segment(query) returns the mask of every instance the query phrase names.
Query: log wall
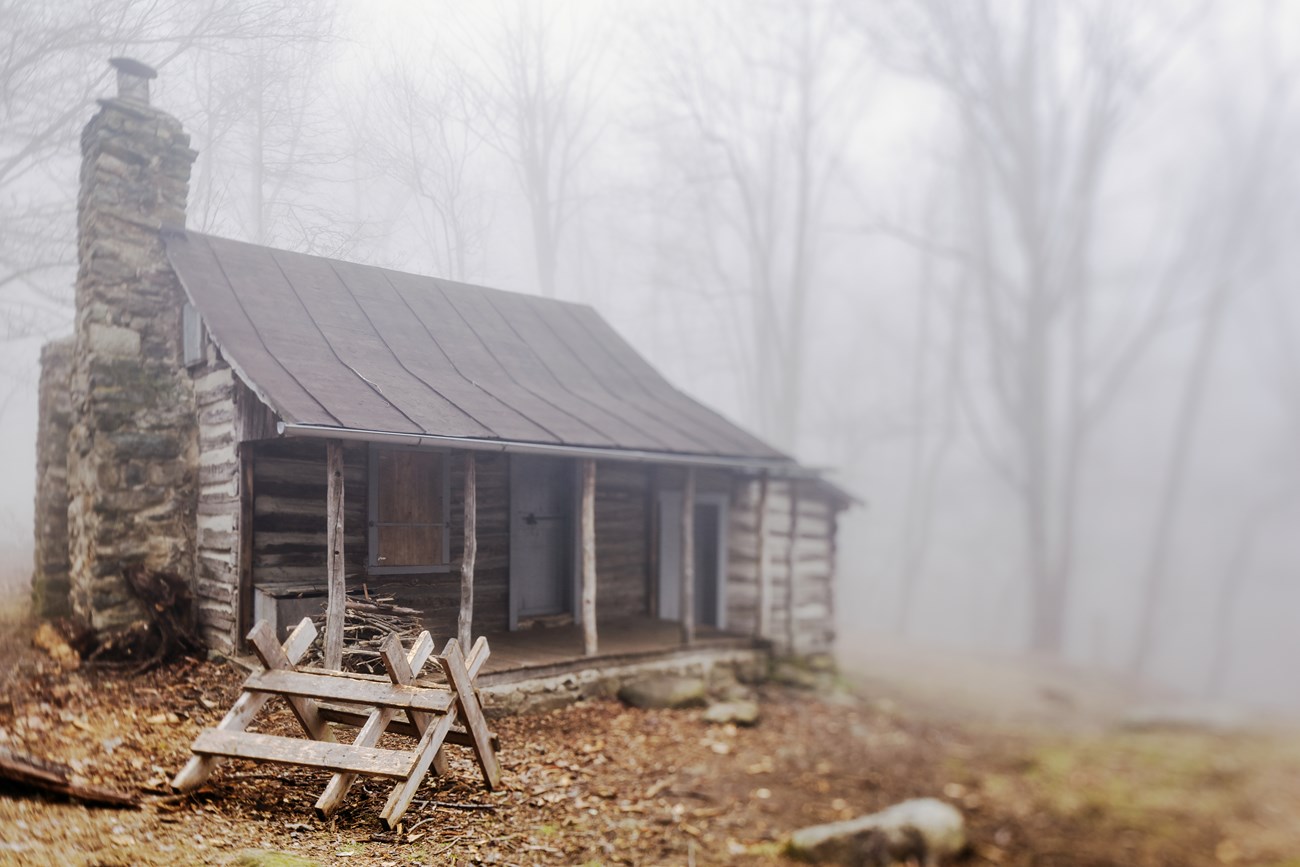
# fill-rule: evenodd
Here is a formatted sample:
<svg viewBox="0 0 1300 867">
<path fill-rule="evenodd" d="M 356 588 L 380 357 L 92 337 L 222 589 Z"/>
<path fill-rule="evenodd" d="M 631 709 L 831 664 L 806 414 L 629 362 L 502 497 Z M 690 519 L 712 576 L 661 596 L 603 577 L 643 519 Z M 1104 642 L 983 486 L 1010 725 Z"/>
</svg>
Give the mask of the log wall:
<svg viewBox="0 0 1300 867">
<path fill-rule="evenodd" d="M 196 550 L 193 587 L 199 628 L 207 646 L 229 651 L 238 643 L 240 627 L 237 621 L 239 584 L 239 557 L 241 530 L 241 489 L 240 450 L 253 448 L 253 442 L 274 435 L 274 416 L 233 372 L 210 341 L 205 341 L 205 362 L 192 370 L 198 427 L 198 490 L 196 512 Z"/>
<path fill-rule="evenodd" d="M 325 498 L 327 485 L 324 442 L 307 440 L 285 440 L 258 445 L 254 463 L 254 522 L 253 579 L 255 587 L 296 586 L 325 586 L 326 530 Z M 460 600 L 459 565 L 464 552 L 464 467 L 459 452 L 450 455 L 451 492 L 449 569 L 425 574 L 369 575 L 366 568 L 368 537 L 368 447 L 362 443 L 347 443 L 344 450 L 345 500 L 345 560 L 348 588 L 364 584 L 370 593 L 397 596 L 399 603 L 425 612 L 425 625 L 439 642 L 456 635 Z M 477 551 L 475 567 L 474 634 L 507 628 L 509 513 L 508 459 L 502 455 L 479 454 L 477 469 Z"/>
<path fill-rule="evenodd" d="M 641 616 L 649 612 L 649 574 L 648 501 L 651 469 L 645 465 L 616 462 L 601 462 L 597 467 L 595 508 L 596 512 L 596 550 L 598 585 L 596 606 L 599 619 Z"/>
<path fill-rule="evenodd" d="M 771 615 L 769 633 L 763 637 L 771 640 L 780 652 L 802 655 L 829 652 L 834 641 L 833 608 L 833 580 L 835 565 L 836 508 L 832 500 L 812 483 L 773 479 L 769 484 L 767 515 L 768 538 L 767 553 L 771 586 Z M 754 635 L 757 626 L 758 578 L 757 506 L 759 497 L 759 481 L 742 479 L 736 483 L 730 516 L 727 605 L 729 630 Z M 792 493 L 797 509 L 792 511 Z"/>
</svg>

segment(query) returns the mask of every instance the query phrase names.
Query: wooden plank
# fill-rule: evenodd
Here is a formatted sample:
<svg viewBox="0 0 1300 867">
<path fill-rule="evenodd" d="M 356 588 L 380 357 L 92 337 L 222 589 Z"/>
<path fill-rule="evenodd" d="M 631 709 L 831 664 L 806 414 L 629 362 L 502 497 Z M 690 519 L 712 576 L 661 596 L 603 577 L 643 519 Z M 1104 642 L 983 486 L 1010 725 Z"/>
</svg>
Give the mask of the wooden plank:
<svg viewBox="0 0 1300 867">
<path fill-rule="evenodd" d="M 595 539 L 595 503 L 596 463 L 594 459 L 585 459 L 582 463 L 582 482 L 580 520 L 581 558 L 581 610 L 584 645 L 584 654 L 589 657 L 595 656 L 598 651 L 596 608 L 597 581 Z"/>
<path fill-rule="evenodd" d="M 344 573 L 344 488 L 342 443 L 336 440 L 328 440 L 327 447 L 327 584 L 328 591 L 324 648 L 324 667 L 340 670 L 342 666 L 342 651 L 346 593 Z"/>
<path fill-rule="evenodd" d="M 387 664 L 387 670 L 393 683 L 410 684 L 432 654 L 434 644 L 429 632 L 423 631 L 406 654 L 401 654 L 401 645 L 395 634 L 390 634 L 384 645 L 382 652 Z M 319 816 L 327 818 L 338 808 L 357 778 L 356 773 L 335 773 L 314 806 Z M 369 714 L 353 742 L 354 747 L 373 747 L 399 712 L 391 708 L 379 708 Z M 391 656 L 399 659 L 401 664 L 390 661 Z"/>
<path fill-rule="evenodd" d="M 217 729 L 207 729 L 200 733 L 193 746 L 194 752 L 206 755 L 256 760 L 401 779 L 406 779 L 412 768 L 412 755 L 404 751 L 365 747 L 246 732 L 230 732 Z"/>
<path fill-rule="evenodd" d="M 367 723 L 372 714 L 337 705 L 318 704 L 318 709 L 322 717 L 331 722 L 359 729 Z M 422 737 L 421 731 L 407 719 L 403 711 L 396 711 L 386 730 L 387 733 L 411 738 L 417 740 Z M 468 732 L 452 729 L 446 736 L 445 743 L 458 746 L 473 747 L 476 742 Z M 497 733 L 491 731 L 491 742 L 494 750 L 500 750 L 500 739 Z"/>
<path fill-rule="evenodd" d="M 696 479 L 694 467 L 687 467 L 684 480 L 681 521 L 682 558 L 680 572 L 681 581 L 680 594 L 680 615 L 682 643 L 688 645 L 695 641 L 694 568 L 694 520 Z"/>
<path fill-rule="evenodd" d="M 287 674 L 292 673 L 293 666 L 281 646 L 275 642 L 274 632 L 266 621 L 260 621 L 248 635 L 254 651 L 267 670 Z M 308 736 L 316 740 L 333 742 L 335 738 L 329 726 L 319 715 L 314 701 L 308 697 L 288 697 L 288 703 Z"/>
<path fill-rule="evenodd" d="M 428 713 L 443 713 L 452 703 L 451 694 L 443 689 L 403 686 L 331 676 L 307 671 L 267 671 L 251 674 L 244 684 L 244 689 L 294 697 L 311 697 L 340 702 L 420 711 Z"/>
<path fill-rule="evenodd" d="M 422 782 L 455 721 L 455 708 L 449 708 L 449 712 L 440 717 L 435 725 L 429 727 L 421 739 L 415 750 L 415 760 L 405 778 L 393 790 L 380 816 L 381 822 L 387 830 L 393 830 L 397 826 Z"/>
<path fill-rule="evenodd" d="M 768 637 L 771 630 L 771 574 L 768 559 L 768 507 L 770 480 L 768 471 L 763 470 L 759 484 L 759 495 L 756 511 L 757 561 L 758 596 L 757 601 L 756 635 L 760 638 Z"/>
<path fill-rule="evenodd" d="M 464 549 L 461 566 L 461 596 L 457 635 L 463 652 L 468 653 L 471 647 L 472 639 L 474 572 L 477 553 L 477 508 L 476 457 L 474 451 L 463 451 L 464 473 L 463 538 Z"/>
<path fill-rule="evenodd" d="M 133 807 L 139 805 L 136 795 L 94 785 L 79 779 L 74 769 L 66 765 L 19 753 L 0 746 L 0 780 L 27 788 L 68 797 L 92 804 L 120 807 Z"/>
<path fill-rule="evenodd" d="M 409 684 L 413 682 L 416 675 L 400 652 L 400 642 L 395 635 L 390 635 L 381 649 L 381 657 L 392 683 Z M 408 710 L 407 715 L 421 737 L 434 722 L 430 715 Z M 447 760 L 440 747 L 434 756 L 433 767 L 437 774 L 445 775 L 447 771 Z M 428 640 L 429 652 L 432 652 L 433 643 L 431 636 Z M 421 637 L 429 636 L 426 631 Z"/>
<path fill-rule="evenodd" d="M 243 692 L 218 725 L 218 729 L 224 731 L 242 731 L 252 720 L 270 698 L 271 694 Z M 181 792 L 193 790 L 204 783 L 220 761 L 214 757 L 197 755 L 192 757 L 172 781 L 171 786 Z M 317 635 L 316 629 L 308 618 L 304 618 L 290 634 L 282 647 L 284 658 L 292 665 L 296 665 L 305 654 Z"/>
<path fill-rule="evenodd" d="M 456 642 L 449 642 L 438 661 L 454 689 L 457 707 L 467 730 L 475 741 L 474 754 L 482 772 L 488 790 L 495 790 L 500 784 L 501 769 L 492 746 L 490 734 L 463 657 Z"/>
</svg>

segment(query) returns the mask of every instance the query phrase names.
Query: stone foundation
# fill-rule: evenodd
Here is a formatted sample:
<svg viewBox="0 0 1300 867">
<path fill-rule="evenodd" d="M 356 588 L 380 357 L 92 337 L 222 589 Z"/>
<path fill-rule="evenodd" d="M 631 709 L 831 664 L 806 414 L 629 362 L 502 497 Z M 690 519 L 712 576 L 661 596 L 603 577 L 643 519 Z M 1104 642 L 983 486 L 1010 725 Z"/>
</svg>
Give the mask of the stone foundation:
<svg viewBox="0 0 1300 867">
<path fill-rule="evenodd" d="M 736 682 L 757 683 L 767 678 L 768 654 L 760 650 L 700 650 L 680 652 L 662 659 L 614 665 L 603 665 L 547 676 L 530 675 L 526 670 L 481 676 L 480 696 L 486 714 L 491 718 L 522 713 L 536 713 L 566 706 L 582 699 L 615 697 L 624 684 L 652 675 L 669 675 L 704 678 L 712 688 Z"/>
</svg>

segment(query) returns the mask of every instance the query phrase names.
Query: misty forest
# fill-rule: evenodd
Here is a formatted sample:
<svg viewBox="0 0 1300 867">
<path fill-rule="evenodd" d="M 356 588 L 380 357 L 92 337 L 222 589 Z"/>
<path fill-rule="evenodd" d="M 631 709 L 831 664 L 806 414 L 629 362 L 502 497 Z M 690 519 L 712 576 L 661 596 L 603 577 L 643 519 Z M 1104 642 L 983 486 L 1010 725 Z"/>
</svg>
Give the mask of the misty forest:
<svg viewBox="0 0 1300 867">
<path fill-rule="evenodd" d="M 839 519 L 835 555 L 835 654 L 845 671 L 909 655 L 1024 660 L 1135 689 L 1133 701 L 1174 700 L 1282 718 L 1300 708 L 1300 629 L 1300 160 L 1300 10 L 1285 2 L 1120 2 L 1113 0 L 782 0 L 491 2 L 368 0 L 0 0 L 0 440 L 7 455 L 0 494 L 0 583 L 25 595 L 31 578 L 39 352 L 46 340 L 73 333 L 80 131 L 114 86 L 108 57 L 132 56 L 159 70 L 149 100 L 182 121 L 198 154 L 189 182 L 188 228 L 224 238 L 591 305 L 674 385 L 833 481 L 857 500 Z M 1218 863 L 1293 863 L 1250 860 L 1219 844 Z"/>
</svg>

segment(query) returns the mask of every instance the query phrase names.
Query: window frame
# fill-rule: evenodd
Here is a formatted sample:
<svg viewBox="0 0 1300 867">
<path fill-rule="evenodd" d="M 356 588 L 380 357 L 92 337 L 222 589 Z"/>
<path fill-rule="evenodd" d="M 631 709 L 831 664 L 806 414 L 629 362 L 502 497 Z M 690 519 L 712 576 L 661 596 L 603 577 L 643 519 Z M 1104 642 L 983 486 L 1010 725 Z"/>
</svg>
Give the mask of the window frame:
<svg viewBox="0 0 1300 867">
<path fill-rule="evenodd" d="M 205 324 L 201 314 L 195 306 L 187 301 L 182 305 L 182 347 L 183 363 L 186 368 L 192 368 L 202 365 L 205 361 Z"/>
<path fill-rule="evenodd" d="M 449 450 L 410 446 L 370 443 L 368 451 L 367 508 L 368 517 L 366 566 L 369 575 L 390 575 L 444 573 L 452 571 L 450 552 L 451 519 L 450 514 L 450 494 L 451 488 Z M 378 563 L 380 523 L 378 519 L 379 501 L 379 457 L 381 452 L 414 452 L 435 458 L 440 463 L 442 529 L 440 563 L 421 565 L 395 566 Z"/>
</svg>

